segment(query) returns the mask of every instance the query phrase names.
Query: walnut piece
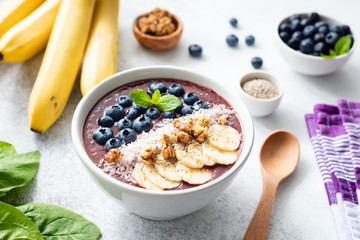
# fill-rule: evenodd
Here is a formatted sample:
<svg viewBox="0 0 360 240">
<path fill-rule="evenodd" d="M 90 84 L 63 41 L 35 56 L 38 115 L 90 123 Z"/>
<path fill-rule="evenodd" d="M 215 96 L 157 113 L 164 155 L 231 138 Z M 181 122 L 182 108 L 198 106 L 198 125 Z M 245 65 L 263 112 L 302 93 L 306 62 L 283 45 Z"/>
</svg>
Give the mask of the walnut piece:
<svg viewBox="0 0 360 240">
<path fill-rule="evenodd" d="M 145 160 L 149 160 L 153 159 L 156 154 L 157 154 L 157 150 L 152 146 L 149 146 L 145 148 L 140 152 L 140 157 Z"/>
<path fill-rule="evenodd" d="M 206 141 L 207 133 L 208 133 L 208 129 L 206 126 L 203 130 L 203 132 L 196 137 L 195 140 L 200 143 L 202 143 Z"/>
<path fill-rule="evenodd" d="M 146 14 L 139 19 L 138 24 L 139 27 L 141 32 L 152 35 L 159 36 L 167 35 L 175 31 L 176 27 L 172 20 L 173 18 L 171 14 L 167 10 L 158 8 L 155 8 L 155 9 L 147 14 Z"/>
<path fill-rule="evenodd" d="M 218 122 L 220 125 L 224 125 L 226 120 L 227 120 L 226 116 L 224 115 L 223 115 L 218 118 Z"/>
<path fill-rule="evenodd" d="M 173 122 L 173 126 L 181 131 L 183 131 L 187 133 L 190 133 L 192 129 L 192 125 L 188 123 L 183 122 L 178 119 L 175 119 Z"/>
<path fill-rule="evenodd" d="M 170 135 L 164 134 L 163 135 L 160 140 L 162 144 L 163 148 L 162 149 L 162 155 L 164 159 L 168 159 L 176 157 L 175 150 L 173 147 L 172 142 L 169 136 Z"/>
<path fill-rule="evenodd" d="M 119 151 L 120 150 L 114 149 L 110 149 L 107 153 L 105 157 L 107 162 L 111 163 L 116 161 L 121 160 L 124 154 Z"/>
<path fill-rule="evenodd" d="M 173 126 L 178 129 L 187 134 L 190 134 L 189 137 L 192 136 L 199 142 L 202 143 L 206 140 L 206 138 L 208 131 L 208 125 L 210 124 L 210 120 L 209 116 L 205 115 L 197 115 L 193 118 L 188 118 L 187 122 L 183 122 L 177 119 L 173 121 Z M 187 145 L 189 140 L 185 139 L 188 137 L 186 135 L 182 135 L 183 139 L 184 140 L 180 142 L 187 143 Z"/>
</svg>

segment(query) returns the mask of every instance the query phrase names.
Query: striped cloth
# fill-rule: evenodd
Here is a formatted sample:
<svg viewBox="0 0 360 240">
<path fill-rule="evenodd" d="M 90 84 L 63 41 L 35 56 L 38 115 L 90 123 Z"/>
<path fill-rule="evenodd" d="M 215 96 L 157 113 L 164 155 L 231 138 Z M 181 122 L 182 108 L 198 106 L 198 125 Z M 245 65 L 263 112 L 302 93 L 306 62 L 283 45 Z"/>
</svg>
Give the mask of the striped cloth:
<svg viewBox="0 0 360 240">
<path fill-rule="evenodd" d="M 355 239 L 360 240 L 360 208 L 359 204 L 360 192 L 360 102 L 350 102 L 344 99 L 339 99 L 336 106 L 324 104 L 318 104 L 314 106 L 314 113 L 305 115 L 308 131 L 315 154 L 316 159 L 323 179 L 329 202 L 337 228 L 339 239 Z"/>
</svg>

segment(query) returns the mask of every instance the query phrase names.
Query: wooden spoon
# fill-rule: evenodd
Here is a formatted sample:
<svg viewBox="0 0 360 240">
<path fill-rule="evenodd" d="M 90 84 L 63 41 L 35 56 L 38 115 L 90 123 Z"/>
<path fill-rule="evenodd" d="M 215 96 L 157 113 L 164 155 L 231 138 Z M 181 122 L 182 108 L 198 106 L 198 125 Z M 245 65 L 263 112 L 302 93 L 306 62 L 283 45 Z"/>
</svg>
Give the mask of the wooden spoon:
<svg viewBox="0 0 360 240">
<path fill-rule="evenodd" d="M 257 240 L 266 239 L 267 232 L 271 214 L 272 206 L 276 191 L 279 183 L 294 171 L 299 161 L 300 149 L 299 143 L 295 135 L 290 132 L 283 130 L 277 130 L 270 134 L 264 142 L 260 151 L 260 165 L 263 177 L 263 188 L 260 200 L 252 219 L 244 236 L 243 240 Z"/>
</svg>

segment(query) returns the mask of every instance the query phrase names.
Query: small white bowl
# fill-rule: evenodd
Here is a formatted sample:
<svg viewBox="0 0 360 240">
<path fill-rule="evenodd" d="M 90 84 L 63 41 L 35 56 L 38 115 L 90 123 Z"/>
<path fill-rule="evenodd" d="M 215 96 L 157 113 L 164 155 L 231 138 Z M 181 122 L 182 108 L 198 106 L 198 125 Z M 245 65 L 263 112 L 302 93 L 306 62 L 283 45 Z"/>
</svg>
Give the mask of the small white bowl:
<svg viewBox="0 0 360 240">
<path fill-rule="evenodd" d="M 254 136 L 254 131 L 251 117 L 245 106 L 239 98 L 230 94 L 219 82 L 199 73 L 185 69 L 176 67 L 155 66 L 153 67 L 143 67 L 129 70 L 118 73 L 106 79 L 98 84 L 85 95 L 78 105 L 76 109 L 73 117 L 71 130 L 73 143 L 80 159 L 93 178 L 102 188 L 116 199 L 123 207 L 132 212 L 145 218 L 156 220 L 167 220 L 180 217 L 198 210 L 204 207 L 219 196 L 229 186 L 244 164 L 249 154 L 252 147 Z M 188 189 L 168 191 L 155 191 L 133 186 L 119 181 L 106 174 L 92 162 L 85 149 L 83 139 L 83 131 L 84 123 L 89 112 L 92 108 L 105 94 L 122 85 L 138 80 L 149 78 L 171 78 L 187 80 L 214 89 L 220 96 L 226 96 L 226 99 L 239 114 L 243 136 L 243 147 L 240 155 L 238 159 L 228 171 L 216 179 L 204 184 Z"/>
<path fill-rule="evenodd" d="M 340 69 L 350 58 L 356 49 L 358 45 L 359 39 L 355 35 L 352 27 L 352 34 L 354 39 L 354 43 L 351 49 L 346 53 L 338 56 L 332 59 L 325 59 L 319 56 L 314 56 L 301 53 L 291 48 L 285 43 L 281 39 L 278 32 L 279 28 L 282 23 L 290 22 L 288 16 L 277 25 L 275 40 L 280 54 L 283 58 L 290 66 L 293 69 L 298 72 L 303 74 L 316 76 L 329 74 L 334 72 Z M 324 21 L 330 25 L 341 24 L 340 22 L 332 18 L 320 14 L 320 20 Z M 306 14 L 298 14 L 302 17 L 306 16 Z"/>
<path fill-rule="evenodd" d="M 279 105 L 281 101 L 284 91 L 283 83 L 272 75 L 263 71 L 255 71 L 245 74 L 240 80 L 240 96 L 243 101 L 247 107 L 251 115 L 255 117 L 263 117 L 268 115 L 275 111 Z M 269 81 L 273 83 L 277 87 L 279 91 L 279 95 L 273 98 L 267 99 L 262 99 L 256 98 L 250 95 L 243 90 L 242 85 L 246 82 L 255 79 L 264 79 Z"/>
</svg>

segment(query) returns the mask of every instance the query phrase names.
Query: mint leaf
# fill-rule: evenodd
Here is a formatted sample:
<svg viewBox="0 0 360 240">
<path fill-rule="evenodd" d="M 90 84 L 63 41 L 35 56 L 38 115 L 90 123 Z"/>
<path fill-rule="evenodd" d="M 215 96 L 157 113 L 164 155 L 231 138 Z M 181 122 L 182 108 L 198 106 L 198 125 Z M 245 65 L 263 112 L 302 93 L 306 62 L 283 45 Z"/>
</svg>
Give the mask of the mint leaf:
<svg viewBox="0 0 360 240">
<path fill-rule="evenodd" d="M 160 97 L 159 102 L 158 100 L 157 106 L 160 110 L 164 112 L 166 111 L 170 111 L 176 109 L 179 105 L 180 107 L 181 103 L 177 97 L 173 95 L 167 94 L 169 95 L 167 95 Z"/>
<path fill-rule="evenodd" d="M 147 108 L 151 106 L 152 104 L 152 102 L 150 96 L 142 89 L 136 89 L 131 92 L 130 93 L 129 95 L 133 100 L 136 104 L 144 108 Z"/>
<path fill-rule="evenodd" d="M 152 98 L 152 104 L 156 105 L 161 97 L 161 94 L 159 89 L 158 89 L 153 93 Z"/>
<path fill-rule="evenodd" d="M 351 38 L 349 35 L 341 37 L 336 43 L 334 49 L 338 56 L 339 55 L 346 53 L 350 48 L 351 42 Z"/>
</svg>

